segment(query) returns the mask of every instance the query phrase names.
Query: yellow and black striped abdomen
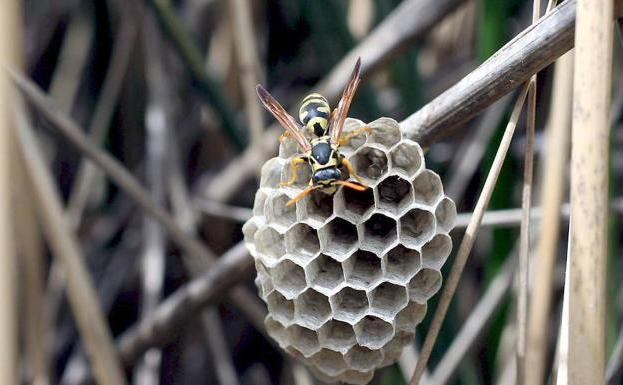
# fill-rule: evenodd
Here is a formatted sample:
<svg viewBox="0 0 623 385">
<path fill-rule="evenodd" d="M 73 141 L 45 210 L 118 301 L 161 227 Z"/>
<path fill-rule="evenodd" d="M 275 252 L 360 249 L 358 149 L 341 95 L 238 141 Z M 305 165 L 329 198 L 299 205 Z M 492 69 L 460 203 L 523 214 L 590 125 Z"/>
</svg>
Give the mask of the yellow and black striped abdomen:
<svg viewBox="0 0 623 385">
<path fill-rule="evenodd" d="M 318 137 L 326 135 L 327 133 L 329 123 L 330 109 L 328 102 L 323 96 L 317 93 L 312 93 L 303 99 L 299 112 L 299 118 L 302 124 L 311 132 Z"/>
</svg>

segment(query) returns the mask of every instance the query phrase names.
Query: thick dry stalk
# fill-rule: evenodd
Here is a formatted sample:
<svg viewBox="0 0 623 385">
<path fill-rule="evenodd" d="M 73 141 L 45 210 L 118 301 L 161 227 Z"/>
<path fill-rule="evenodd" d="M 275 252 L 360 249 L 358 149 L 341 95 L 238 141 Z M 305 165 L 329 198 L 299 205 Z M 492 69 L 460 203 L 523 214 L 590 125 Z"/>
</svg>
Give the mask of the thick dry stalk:
<svg viewBox="0 0 623 385">
<path fill-rule="evenodd" d="M 410 382 L 411 385 L 418 385 L 420 378 L 425 370 L 433 348 L 457 286 L 477 235 L 482 218 L 490 199 L 502 166 L 518 121 L 528 89 L 527 84 L 519 95 L 490 170 L 481 193 L 476 204 L 473 215 L 458 250 L 453 264 L 440 297 L 438 305 L 426 336 L 416 368 Z"/>
<path fill-rule="evenodd" d="M 251 15 L 251 0 L 233 0 L 229 2 L 229 9 L 233 20 L 235 43 L 239 70 L 240 74 L 242 91 L 244 98 L 247 121 L 250 132 L 250 145 L 259 145 L 263 128 L 262 115 L 262 111 L 260 105 L 257 101 L 255 87 L 258 83 L 257 64 L 259 60 L 257 51 L 256 37 L 253 32 L 253 21 Z"/>
<path fill-rule="evenodd" d="M 457 335 L 439 363 L 429 381 L 422 382 L 427 385 L 443 385 L 447 384 L 481 333 L 482 333 L 495 311 L 502 302 L 512 283 L 516 264 L 514 258 L 508 258 L 505 264 L 495 278 L 489 285 L 486 292 L 475 307 Z"/>
<path fill-rule="evenodd" d="M 13 222 L 11 212 L 11 185 L 10 166 L 14 152 L 11 145 L 14 120 L 12 114 L 14 95 L 13 88 L 6 73 L 1 73 L 0 78 L 0 248 L 0 342 L 0 384 L 18 384 L 18 339 L 17 318 L 18 310 L 16 298 L 17 292 L 17 270 L 13 237 Z M 21 66 L 21 54 L 22 38 L 20 30 L 22 21 L 19 2 L 15 0 L 0 1 L 0 66 Z"/>
<path fill-rule="evenodd" d="M 35 201 L 42 225 L 44 234 L 56 258 L 61 259 L 67 274 L 68 299 L 84 343 L 92 362 L 94 375 L 99 384 L 121 385 L 127 383 L 105 318 L 76 240 L 68 223 L 65 219 L 60 197 L 54 186 L 52 177 L 46 168 L 38 143 L 26 118 L 24 108 L 15 109 L 18 128 L 17 136 L 19 145 L 20 160 L 26 165 L 30 184 L 35 196 Z"/>
<path fill-rule="evenodd" d="M 544 153 L 545 161 L 541 196 L 542 214 L 538 243 L 534 260 L 534 285 L 529 306 L 529 316 L 526 347 L 526 367 L 525 380 L 527 384 L 540 385 L 544 378 L 547 348 L 548 322 L 550 318 L 553 273 L 555 265 L 558 245 L 560 237 L 560 214 L 564 193 L 569 151 L 569 138 L 571 123 L 571 101 L 573 76 L 573 54 L 569 52 L 560 58 L 555 67 L 553 87 L 552 105 L 547 125 L 545 146 L 548 150 Z"/>
<path fill-rule="evenodd" d="M 605 331 L 608 195 L 609 151 L 609 124 L 613 29 L 612 22 L 614 13 L 612 1 L 595 2 L 591 0 L 578 0 L 578 12 L 575 45 L 574 90 L 571 161 L 571 211 L 570 236 L 569 345 L 568 370 L 569 384 L 576 385 L 603 382 L 605 367 Z"/>
<path fill-rule="evenodd" d="M 576 0 L 569 0 L 564 2 L 522 32 L 493 55 L 484 63 L 458 83 L 402 122 L 401 125 L 407 136 L 427 146 L 441 138 L 485 108 L 529 79 L 531 75 L 541 70 L 573 47 Z M 621 11 L 622 0 L 614 0 L 617 13 Z"/>
</svg>

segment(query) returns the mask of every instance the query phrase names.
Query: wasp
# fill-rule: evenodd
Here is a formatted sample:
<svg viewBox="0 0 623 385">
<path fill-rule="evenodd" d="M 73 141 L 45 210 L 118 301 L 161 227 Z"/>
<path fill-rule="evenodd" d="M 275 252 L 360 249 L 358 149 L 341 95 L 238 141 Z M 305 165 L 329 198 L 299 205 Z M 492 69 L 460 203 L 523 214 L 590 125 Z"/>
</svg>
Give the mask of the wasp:
<svg viewBox="0 0 623 385">
<path fill-rule="evenodd" d="M 343 126 L 360 80 L 360 59 L 358 59 L 340 100 L 335 110 L 331 111 L 328 102 L 322 95 L 315 93 L 308 95 L 303 99 L 299 112 L 299 119 L 305 130 L 311 138 L 309 141 L 303 133 L 303 129 L 270 93 L 260 85 L 255 88 L 262 104 L 279 122 L 285 129 L 284 135 L 293 138 L 297 143 L 302 154 L 290 160 L 291 178 L 288 182 L 281 183 L 283 187 L 291 185 L 296 182 L 298 166 L 308 162 L 313 172 L 308 186 L 285 205 L 290 206 L 315 190 L 319 190 L 327 194 L 335 194 L 339 185 L 359 191 L 365 191 L 368 187 L 356 173 L 350 162 L 339 152 L 339 147 L 349 141 L 352 137 L 361 133 L 370 131 L 369 127 L 362 127 L 342 136 Z M 341 165 L 347 170 L 349 175 L 356 179 L 358 183 L 342 180 Z"/>
</svg>

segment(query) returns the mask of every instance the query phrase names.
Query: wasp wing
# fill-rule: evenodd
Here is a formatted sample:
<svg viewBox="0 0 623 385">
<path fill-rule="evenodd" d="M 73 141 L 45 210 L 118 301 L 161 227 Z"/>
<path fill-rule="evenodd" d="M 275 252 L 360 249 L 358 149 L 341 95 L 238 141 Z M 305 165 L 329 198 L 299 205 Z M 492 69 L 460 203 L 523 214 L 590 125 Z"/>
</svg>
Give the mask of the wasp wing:
<svg viewBox="0 0 623 385">
<path fill-rule="evenodd" d="M 256 90 L 259 98 L 264 106 L 279 122 L 289 134 L 293 138 L 296 140 L 300 148 L 305 152 L 311 150 L 311 144 L 307 139 L 300 131 L 300 127 L 296 122 L 292 116 L 288 114 L 278 101 L 265 89 L 261 85 L 257 85 Z"/>
<path fill-rule="evenodd" d="M 351 103 L 360 81 L 360 68 L 361 60 L 359 57 L 350 78 L 344 90 L 341 98 L 336 108 L 331 115 L 330 128 L 330 132 L 331 142 L 334 144 L 338 144 Z"/>
</svg>

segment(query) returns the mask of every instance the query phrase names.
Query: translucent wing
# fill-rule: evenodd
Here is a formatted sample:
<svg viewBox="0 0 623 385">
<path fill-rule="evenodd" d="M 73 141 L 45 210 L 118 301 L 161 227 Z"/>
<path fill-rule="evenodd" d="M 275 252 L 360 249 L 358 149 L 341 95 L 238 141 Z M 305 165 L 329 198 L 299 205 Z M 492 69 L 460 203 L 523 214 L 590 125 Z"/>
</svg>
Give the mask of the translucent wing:
<svg viewBox="0 0 623 385">
<path fill-rule="evenodd" d="M 336 108 L 331 115 L 330 126 L 330 131 L 331 143 L 338 144 L 340 136 L 343 130 L 344 122 L 348 114 L 349 109 L 360 80 L 360 68 L 361 60 L 359 57 L 350 78 L 344 90 L 341 98 Z"/>
<path fill-rule="evenodd" d="M 293 139 L 294 138 L 303 152 L 311 151 L 311 145 L 307 139 L 303 135 L 300 131 L 300 127 L 296 122 L 292 116 L 288 114 L 278 101 L 265 89 L 261 85 L 257 85 L 256 90 L 260 100 L 265 107 L 279 122 Z"/>
</svg>

